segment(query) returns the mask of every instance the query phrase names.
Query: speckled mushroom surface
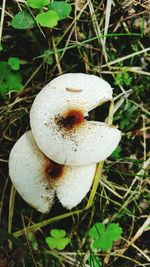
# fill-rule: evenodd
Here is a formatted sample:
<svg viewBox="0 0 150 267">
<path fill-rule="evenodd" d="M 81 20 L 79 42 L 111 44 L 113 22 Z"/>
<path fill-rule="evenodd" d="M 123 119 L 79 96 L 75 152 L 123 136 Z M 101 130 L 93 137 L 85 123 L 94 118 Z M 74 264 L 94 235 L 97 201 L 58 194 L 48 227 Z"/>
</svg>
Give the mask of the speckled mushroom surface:
<svg viewBox="0 0 150 267">
<path fill-rule="evenodd" d="M 59 76 L 46 85 L 37 96 L 31 108 L 30 117 L 31 129 L 38 145 L 43 152 L 49 158 L 60 164 L 65 164 L 75 166 L 82 166 L 98 162 L 107 158 L 116 149 L 121 137 L 121 132 L 115 127 L 110 126 L 105 123 L 94 121 L 87 121 L 88 112 L 92 110 L 100 104 L 104 102 L 112 99 L 112 88 L 107 82 L 97 76 L 79 73 L 72 73 Z"/>
<path fill-rule="evenodd" d="M 45 213 L 49 211 L 54 201 L 55 192 L 57 195 L 59 200 L 64 207 L 70 209 L 79 204 L 88 192 L 92 184 L 95 172 L 96 166 L 95 164 L 90 165 L 82 167 L 76 167 L 61 165 L 56 163 L 49 159 L 41 152 L 36 143 L 30 130 L 23 135 L 19 139 L 12 148 L 9 159 L 9 171 L 10 177 L 15 187 L 18 192 L 27 203 L 32 206 L 40 212 Z"/>
</svg>

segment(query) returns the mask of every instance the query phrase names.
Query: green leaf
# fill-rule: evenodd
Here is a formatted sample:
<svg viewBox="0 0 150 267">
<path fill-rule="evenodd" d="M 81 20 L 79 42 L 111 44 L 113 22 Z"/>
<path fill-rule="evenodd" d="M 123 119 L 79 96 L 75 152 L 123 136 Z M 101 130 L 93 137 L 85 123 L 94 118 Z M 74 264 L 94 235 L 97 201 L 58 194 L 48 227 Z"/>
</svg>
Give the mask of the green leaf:
<svg viewBox="0 0 150 267">
<path fill-rule="evenodd" d="M 122 228 L 118 225 L 120 224 L 112 223 L 108 225 L 107 229 L 107 233 L 113 241 L 117 241 L 120 237 L 122 233 Z"/>
<path fill-rule="evenodd" d="M 116 85 L 120 85 L 125 86 L 123 85 L 130 86 L 131 86 L 131 82 L 133 81 L 133 77 L 129 73 L 124 71 L 124 72 L 119 73 L 116 75 L 115 82 Z"/>
<path fill-rule="evenodd" d="M 69 238 L 65 237 L 67 238 L 60 239 L 56 239 L 52 237 L 47 237 L 46 240 L 46 242 L 51 249 L 55 249 L 62 250 L 68 245 L 70 241 Z"/>
<path fill-rule="evenodd" d="M 89 236 L 93 238 L 93 243 L 92 241 L 91 247 L 94 249 L 100 250 L 107 251 L 111 249 L 113 244 L 113 241 L 115 241 L 119 239 L 122 233 L 122 229 L 118 224 L 114 223 L 108 225 L 106 229 L 105 227 L 106 226 L 101 223 L 96 223 L 89 231 Z"/>
<path fill-rule="evenodd" d="M 28 232 L 27 236 L 29 241 L 32 242 L 36 241 L 35 240 L 35 237 L 33 233 L 32 232 Z"/>
<path fill-rule="evenodd" d="M 92 245 L 93 248 L 96 249 L 100 249 L 104 251 L 107 251 L 111 249 L 112 247 L 112 241 L 108 235 L 106 234 L 103 235 L 99 238 L 94 241 Z"/>
<path fill-rule="evenodd" d="M 12 71 L 10 67 L 7 62 L 3 61 L 1 61 L 0 64 L 0 95 L 5 99 L 8 92 L 13 91 L 15 92 L 21 89 L 23 85 L 22 84 L 22 78 L 20 74 L 20 73 Z"/>
<path fill-rule="evenodd" d="M 6 79 L 6 78 L 9 74 L 11 71 L 10 67 L 6 61 L 1 61 L 0 64 L 0 81 L 4 79 Z"/>
<path fill-rule="evenodd" d="M 38 249 L 38 245 L 37 241 L 33 241 L 32 243 L 32 247 L 34 251 L 37 251 Z"/>
<path fill-rule="evenodd" d="M 55 238 L 56 239 L 60 239 L 65 237 L 66 235 L 66 231 L 61 229 L 52 229 L 50 232 L 51 236 Z"/>
<path fill-rule="evenodd" d="M 16 74 L 10 73 L 8 77 L 7 78 L 7 86 L 9 91 L 17 91 L 21 89 L 23 85 L 22 85 L 21 81 L 22 83 L 22 79 L 20 74 L 18 73 Z"/>
<path fill-rule="evenodd" d="M 1 97 L 5 99 L 6 97 L 6 95 L 8 91 L 7 81 L 7 77 L 8 77 L 11 71 L 10 66 L 8 66 L 8 63 L 4 61 L 1 61 L 0 64 L 0 95 L 3 96 Z"/>
<path fill-rule="evenodd" d="M 38 250 L 38 243 L 37 243 L 35 235 L 31 232 L 30 231 L 27 235 L 28 239 L 31 243 L 33 250 L 36 251 Z"/>
<path fill-rule="evenodd" d="M 60 239 L 58 243 L 57 241 L 56 247 L 58 250 L 62 250 L 68 245 L 70 241 L 69 238 L 65 237 L 67 238 L 63 238 L 61 241 Z"/>
<path fill-rule="evenodd" d="M 72 8 L 70 4 L 66 3 L 63 1 L 55 1 L 51 3 L 50 3 L 48 7 L 49 10 L 53 10 L 53 11 L 57 12 L 58 16 L 59 16 L 59 20 L 61 20 L 65 19 L 70 15 Z"/>
<path fill-rule="evenodd" d="M 12 70 L 16 70 L 16 71 L 20 69 L 20 59 L 16 57 L 10 57 L 8 60 L 8 66 L 9 64 Z"/>
<path fill-rule="evenodd" d="M 24 11 L 19 11 L 14 17 L 12 20 L 11 24 L 13 28 L 18 29 L 30 29 L 34 27 L 35 23 L 34 19 L 33 18 L 28 12 Z"/>
<path fill-rule="evenodd" d="M 50 237 L 47 237 L 45 240 L 49 247 L 53 249 L 56 248 L 57 244 L 57 242 L 54 238 Z"/>
<path fill-rule="evenodd" d="M 1 81 L 0 88 L 0 95 L 4 100 L 6 98 L 7 90 L 7 84 L 6 83 L 2 83 Z"/>
<path fill-rule="evenodd" d="M 28 7 L 29 5 L 31 8 L 40 9 L 49 4 L 50 1 L 48 0 L 27 0 Z"/>
<path fill-rule="evenodd" d="M 111 157 L 116 158 L 120 158 L 120 154 L 122 150 L 120 146 L 117 146 L 117 147 L 111 155 Z"/>
<path fill-rule="evenodd" d="M 70 240 L 70 239 L 66 237 L 66 231 L 61 229 L 52 229 L 50 232 L 51 236 L 46 238 L 45 240 L 49 247 L 49 248 L 54 249 L 62 250 L 69 244 Z"/>
<path fill-rule="evenodd" d="M 39 23 L 41 26 L 46 27 L 52 28 L 52 27 L 56 26 L 59 19 L 58 15 L 55 11 L 49 10 L 51 11 L 43 12 L 41 13 L 36 16 L 36 20 L 38 24 Z"/>
<path fill-rule="evenodd" d="M 89 236 L 95 239 L 99 238 L 99 236 L 104 234 L 105 232 L 105 228 L 103 224 L 101 223 L 97 223 L 91 228 L 90 228 L 89 232 Z"/>
</svg>

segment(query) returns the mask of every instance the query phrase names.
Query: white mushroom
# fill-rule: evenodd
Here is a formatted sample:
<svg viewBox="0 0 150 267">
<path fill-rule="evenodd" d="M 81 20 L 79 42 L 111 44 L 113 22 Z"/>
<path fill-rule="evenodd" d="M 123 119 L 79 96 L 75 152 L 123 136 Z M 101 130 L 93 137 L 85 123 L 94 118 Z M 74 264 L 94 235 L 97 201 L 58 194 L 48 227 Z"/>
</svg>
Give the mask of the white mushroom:
<svg viewBox="0 0 150 267">
<path fill-rule="evenodd" d="M 24 134 L 16 143 L 12 149 L 10 154 L 9 163 L 9 171 L 10 177 L 15 187 L 18 192 L 27 203 L 35 208 L 40 212 L 45 213 L 49 211 L 54 201 L 55 191 L 58 197 L 58 198 L 63 206 L 70 209 L 80 203 L 90 189 L 94 176 L 96 165 L 94 164 L 82 167 L 74 167 L 70 166 L 60 165 L 52 161 L 45 156 L 39 149 L 32 135 L 31 131 Z"/>
<path fill-rule="evenodd" d="M 121 132 L 116 128 L 100 122 L 94 121 L 87 121 L 85 117 L 87 117 L 89 112 L 100 104 L 104 102 L 112 99 L 112 88 L 107 82 L 97 76 L 78 73 L 65 74 L 56 78 L 46 85 L 37 96 L 32 106 L 30 116 L 31 128 L 35 139 L 38 145 L 43 152 L 49 158 L 60 164 L 64 164 L 78 166 L 88 165 L 89 164 L 98 162 L 107 158 L 116 149 L 121 137 Z"/>
</svg>

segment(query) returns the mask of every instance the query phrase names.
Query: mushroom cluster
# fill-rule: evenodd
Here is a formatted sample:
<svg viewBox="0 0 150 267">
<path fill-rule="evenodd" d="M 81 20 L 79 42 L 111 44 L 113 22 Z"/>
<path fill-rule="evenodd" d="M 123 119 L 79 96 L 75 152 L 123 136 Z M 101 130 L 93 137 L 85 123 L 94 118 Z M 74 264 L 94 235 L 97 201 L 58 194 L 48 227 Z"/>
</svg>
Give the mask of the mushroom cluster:
<svg viewBox="0 0 150 267">
<path fill-rule="evenodd" d="M 97 76 L 79 73 L 70 73 L 59 76 L 47 84 L 36 97 L 31 108 L 30 117 L 31 131 L 26 132 L 16 143 L 12 148 L 9 159 L 9 171 L 10 177 L 16 189 L 25 201 L 42 213 L 48 212 L 53 204 L 55 195 L 56 194 L 61 204 L 66 208 L 71 209 L 80 203 L 85 196 L 89 191 L 92 184 L 96 168 L 96 164 L 100 161 L 106 159 L 116 149 L 121 137 L 121 132 L 114 126 L 97 121 L 91 121 L 87 120 L 89 112 L 105 102 L 112 100 L 112 88 L 107 82 Z"/>
</svg>

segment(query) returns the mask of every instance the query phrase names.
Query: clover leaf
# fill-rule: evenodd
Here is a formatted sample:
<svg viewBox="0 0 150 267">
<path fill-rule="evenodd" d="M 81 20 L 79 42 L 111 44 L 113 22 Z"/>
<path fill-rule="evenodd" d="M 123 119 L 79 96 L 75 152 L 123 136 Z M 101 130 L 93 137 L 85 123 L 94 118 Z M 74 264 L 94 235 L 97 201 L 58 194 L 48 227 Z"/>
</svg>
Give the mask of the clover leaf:
<svg viewBox="0 0 150 267">
<path fill-rule="evenodd" d="M 106 232 L 105 234 L 101 236 L 93 242 L 92 247 L 99 250 L 100 249 L 104 251 L 110 250 L 112 247 L 112 241 L 109 237 L 109 234 L 108 236 Z"/>
<path fill-rule="evenodd" d="M 51 11 L 43 12 L 41 13 L 36 16 L 36 18 L 37 24 L 38 22 L 41 26 L 46 27 L 51 27 L 49 28 L 56 26 L 59 19 L 58 15 L 55 11 L 49 10 Z"/>
<path fill-rule="evenodd" d="M 46 239 L 45 240 L 49 247 L 49 248 L 54 249 L 62 250 L 69 244 L 70 240 L 70 239 L 66 237 L 66 231 L 61 229 L 52 229 L 50 232 L 51 237 L 46 237 Z"/>
<path fill-rule="evenodd" d="M 91 228 L 90 228 L 89 232 L 89 236 L 95 239 L 99 238 L 100 234 L 100 232 L 102 236 L 105 232 L 105 226 L 101 223 L 97 223 Z"/>
<path fill-rule="evenodd" d="M 72 8 L 70 4 L 66 3 L 63 1 L 54 1 L 48 5 L 48 9 L 51 10 L 55 11 L 58 15 L 59 16 L 59 20 L 62 20 L 66 18 L 70 15 Z"/>
<path fill-rule="evenodd" d="M 117 241 L 120 237 L 122 233 L 122 228 L 118 226 L 120 225 L 115 223 L 114 223 L 110 223 L 112 224 L 109 224 L 107 228 L 107 232 L 111 237 L 113 241 Z"/>
<path fill-rule="evenodd" d="M 100 250 L 107 251 L 111 249 L 113 244 L 113 241 L 117 241 L 120 237 L 122 233 L 122 229 L 118 224 L 114 223 L 109 224 L 106 228 L 102 223 L 96 223 L 89 231 L 89 236 L 93 239 L 92 248 L 95 249 Z"/>
<path fill-rule="evenodd" d="M 40 9 L 49 4 L 50 1 L 48 0 L 27 0 L 28 7 L 29 6 L 32 8 L 36 9 Z"/>
</svg>

